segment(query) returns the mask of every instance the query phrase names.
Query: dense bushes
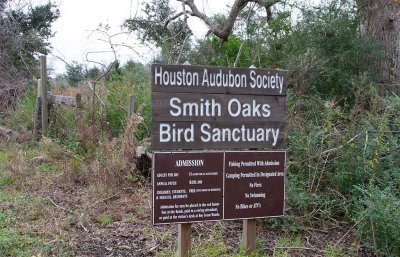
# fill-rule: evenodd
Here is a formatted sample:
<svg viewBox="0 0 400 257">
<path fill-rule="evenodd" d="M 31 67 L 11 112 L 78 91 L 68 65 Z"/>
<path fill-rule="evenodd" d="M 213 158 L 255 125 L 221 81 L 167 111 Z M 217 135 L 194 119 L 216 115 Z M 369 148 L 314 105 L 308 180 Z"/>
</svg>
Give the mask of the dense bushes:
<svg viewBox="0 0 400 257">
<path fill-rule="evenodd" d="M 329 102 L 321 100 L 303 98 L 303 105 L 298 113 L 289 115 L 288 126 L 288 146 L 290 162 L 288 168 L 289 175 L 305 181 L 302 185 L 306 185 L 307 191 L 323 195 L 327 193 L 332 197 L 341 197 L 346 203 L 346 208 L 351 207 L 354 201 L 358 198 L 359 188 L 367 186 L 371 183 L 383 189 L 389 185 L 395 192 L 399 192 L 399 169 L 400 147 L 399 124 L 400 118 L 397 113 L 399 109 L 400 99 L 396 97 L 387 97 L 383 99 L 373 94 L 370 99 L 364 99 L 364 101 L 376 101 L 374 109 L 369 111 L 365 110 L 360 114 L 345 111 L 339 106 L 331 106 Z M 293 102 L 289 101 L 289 111 L 293 110 Z M 348 210 L 342 209 L 341 213 L 350 214 Z"/>
<path fill-rule="evenodd" d="M 377 75 L 371 68 L 380 55 L 373 42 L 358 37 L 356 30 L 356 16 L 329 8 L 329 12 L 322 16 L 330 22 L 317 22 L 321 16 L 305 17 L 314 21 L 299 25 L 300 31 L 287 36 L 295 48 L 289 47 L 288 55 L 284 57 L 290 71 L 292 79 L 293 94 L 289 95 L 288 110 L 288 148 L 290 161 L 288 167 L 288 186 L 295 187 L 288 190 L 288 204 L 291 208 L 288 217 L 302 215 L 303 219 L 297 220 L 299 225 L 305 222 L 324 224 L 332 218 L 352 219 L 363 242 L 378 254 L 389 256 L 399 255 L 397 231 L 393 228 L 397 226 L 400 213 L 399 205 L 400 143 L 399 122 L 400 98 L 396 96 L 378 96 L 374 82 Z"/>
</svg>

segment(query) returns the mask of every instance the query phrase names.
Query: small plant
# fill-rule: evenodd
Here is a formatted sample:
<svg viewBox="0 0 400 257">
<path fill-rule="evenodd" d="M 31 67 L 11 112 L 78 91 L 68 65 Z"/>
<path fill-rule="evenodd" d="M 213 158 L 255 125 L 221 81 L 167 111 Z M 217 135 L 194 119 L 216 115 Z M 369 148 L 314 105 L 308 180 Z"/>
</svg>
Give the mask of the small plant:
<svg viewBox="0 0 400 257">
<path fill-rule="evenodd" d="M 45 212 L 45 202 L 43 199 L 39 198 L 38 199 L 34 198 L 30 203 L 30 220 L 33 221 L 38 220 L 44 218 Z"/>
<path fill-rule="evenodd" d="M 0 165 L 2 165 L 6 164 L 9 159 L 9 155 L 8 151 L 0 151 Z"/>
<path fill-rule="evenodd" d="M 9 185 L 13 183 L 13 180 L 10 174 L 6 170 L 6 165 L 9 159 L 9 154 L 6 152 L 0 151 L 0 187 Z"/>
<path fill-rule="evenodd" d="M 114 223 L 114 219 L 113 219 L 112 215 L 106 214 L 103 214 L 99 215 L 96 219 L 96 221 L 103 227 L 105 227 L 113 223 Z"/>
<path fill-rule="evenodd" d="M 81 185 L 86 185 L 88 182 L 88 174 L 86 166 L 84 162 L 76 158 L 71 158 L 67 166 L 67 171 L 68 172 L 64 173 L 66 179 L 69 183 Z"/>
<path fill-rule="evenodd" d="M 355 253 L 353 248 L 352 248 L 347 251 L 344 250 L 342 246 L 338 245 L 327 245 L 324 249 L 324 255 L 327 257 L 332 257 L 355 256 Z"/>
<path fill-rule="evenodd" d="M 239 247 L 239 251 L 232 256 L 237 257 L 260 257 L 265 256 L 265 243 L 261 238 L 257 237 L 256 240 L 256 250 L 255 252 L 247 253 L 246 252 L 243 248 L 243 242 L 240 243 Z M 228 255 L 229 257 L 229 254 Z"/>
<path fill-rule="evenodd" d="M 285 248 L 296 247 L 301 247 L 301 238 L 300 236 L 292 235 L 287 235 L 289 236 L 284 236 L 282 237 L 277 239 L 276 242 L 274 251 L 273 256 L 276 257 L 283 257 L 290 256 L 288 249 Z"/>
<path fill-rule="evenodd" d="M 11 185 L 13 182 L 13 180 L 11 176 L 9 175 L 1 174 L 0 172 L 0 187 L 7 186 L 7 185 Z"/>
<path fill-rule="evenodd" d="M 57 163 L 45 163 L 40 166 L 42 172 L 49 173 L 56 173 L 64 170 L 62 166 L 63 165 L 61 165 Z"/>
</svg>

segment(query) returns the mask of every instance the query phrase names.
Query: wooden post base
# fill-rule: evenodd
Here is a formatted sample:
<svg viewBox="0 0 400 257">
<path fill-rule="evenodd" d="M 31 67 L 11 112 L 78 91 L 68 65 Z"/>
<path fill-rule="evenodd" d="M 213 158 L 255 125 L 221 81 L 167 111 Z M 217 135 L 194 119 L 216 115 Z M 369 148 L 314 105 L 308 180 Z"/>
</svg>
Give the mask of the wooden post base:
<svg viewBox="0 0 400 257">
<path fill-rule="evenodd" d="M 244 251 L 248 254 L 252 253 L 256 251 L 256 220 L 254 219 L 250 219 L 248 220 L 243 220 L 243 245 Z"/>
<path fill-rule="evenodd" d="M 178 257 L 188 257 L 191 249 L 191 232 L 192 234 L 191 224 L 189 223 L 185 223 L 183 224 L 178 224 L 178 254 L 177 252 Z"/>
</svg>

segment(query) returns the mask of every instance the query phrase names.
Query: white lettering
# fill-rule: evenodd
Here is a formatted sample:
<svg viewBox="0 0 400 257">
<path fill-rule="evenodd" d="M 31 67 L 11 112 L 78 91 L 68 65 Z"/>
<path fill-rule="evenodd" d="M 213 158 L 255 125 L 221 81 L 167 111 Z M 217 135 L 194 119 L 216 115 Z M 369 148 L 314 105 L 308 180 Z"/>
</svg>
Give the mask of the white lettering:
<svg viewBox="0 0 400 257">
<path fill-rule="evenodd" d="M 171 140 L 170 129 L 171 131 L 171 126 L 168 124 L 161 123 L 160 126 L 160 142 L 164 143 L 165 142 L 169 142 Z"/>
<path fill-rule="evenodd" d="M 235 98 L 232 98 L 228 103 L 228 112 L 231 117 L 238 117 L 240 115 L 241 111 L 241 106 L 239 100 Z M 236 108 L 235 108 L 231 105 L 236 104 Z M 236 109 L 236 112 L 232 110 L 235 109 Z"/>
<path fill-rule="evenodd" d="M 161 83 L 162 77 L 162 68 L 161 66 L 159 70 L 156 68 L 158 68 L 156 65 L 155 70 L 155 84 L 157 85 Z"/>
<path fill-rule="evenodd" d="M 209 130 L 211 126 L 207 123 L 203 123 L 201 126 L 201 131 L 204 136 L 205 133 L 206 137 L 202 136 L 201 137 L 202 142 L 209 142 L 211 139 L 211 135 L 207 130 L 208 128 Z"/>
<path fill-rule="evenodd" d="M 240 127 L 232 128 L 213 128 L 209 123 L 203 123 L 201 126 L 201 132 L 202 134 L 200 138 L 202 142 L 212 142 L 216 143 L 221 142 L 271 142 L 271 146 L 276 146 L 278 142 L 279 138 L 279 128 L 249 128 L 244 125 Z"/>
<path fill-rule="evenodd" d="M 271 114 L 270 107 L 271 109 L 270 105 L 266 104 L 262 104 L 258 103 L 255 99 L 253 99 L 251 104 L 247 103 L 243 103 L 243 104 L 237 99 L 236 98 L 232 98 L 228 103 L 228 112 L 231 117 L 239 117 L 240 115 L 243 117 L 269 117 Z"/>
<path fill-rule="evenodd" d="M 170 106 L 171 108 L 175 108 L 176 110 L 176 112 L 175 112 L 172 110 L 170 110 L 170 114 L 175 117 L 180 116 L 182 113 L 182 111 L 179 105 L 177 105 L 173 102 L 177 102 L 177 104 L 180 104 L 181 103 L 181 99 L 177 97 L 172 97 L 170 100 Z"/>
<path fill-rule="evenodd" d="M 190 127 L 182 128 L 177 127 L 175 123 L 172 123 L 172 127 L 170 124 L 166 123 L 162 123 L 159 125 L 160 137 L 160 143 L 175 142 L 194 142 L 194 124 L 191 124 Z"/>
</svg>

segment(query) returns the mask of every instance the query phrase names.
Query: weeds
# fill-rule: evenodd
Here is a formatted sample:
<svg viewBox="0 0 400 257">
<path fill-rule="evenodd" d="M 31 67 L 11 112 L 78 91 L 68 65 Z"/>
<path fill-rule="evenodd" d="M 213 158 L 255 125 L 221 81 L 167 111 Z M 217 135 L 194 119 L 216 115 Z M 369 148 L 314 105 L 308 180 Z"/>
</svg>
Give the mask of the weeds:
<svg viewBox="0 0 400 257">
<path fill-rule="evenodd" d="M 350 257 L 352 256 L 356 256 L 355 249 L 351 249 L 347 251 L 344 250 L 342 246 L 328 245 L 324 248 L 325 257 L 341 257 L 346 256 Z"/>
<path fill-rule="evenodd" d="M 29 131 L 33 131 L 33 119 L 36 101 L 36 91 L 33 87 L 29 87 L 24 96 L 19 98 L 17 101 L 16 107 L 14 112 L 7 114 L 8 118 L 6 120 L 6 126 L 20 133 L 26 133 Z"/>
<path fill-rule="evenodd" d="M 20 194 L 14 194 L 4 193 L 0 190 L 0 256 L 31 256 L 31 250 L 40 244 L 39 239 L 31 235 L 20 226 L 20 221 L 17 217 L 16 212 L 10 208 L 7 208 L 7 204 L 12 203 L 18 205 L 27 203 L 25 196 Z"/>
<path fill-rule="evenodd" d="M 99 215 L 96 219 L 96 221 L 103 227 L 105 227 L 115 222 L 114 221 L 114 220 L 112 216 L 108 214 L 103 214 Z"/>
<path fill-rule="evenodd" d="M 273 256 L 276 257 L 283 257 L 290 256 L 289 252 L 290 250 L 290 248 L 300 247 L 302 246 L 300 237 L 295 235 L 288 235 L 290 236 L 285 236 L 277 239 L 275 245 L 274 251 L 273 252 Z"/>
<path fill-rule="evenodd" d="M 33 247 L 37 243 L 37 239 L 27 234 L 19 232 L 14 228 L 4 228 L 0 227 L 0 256 L 31 256 L 29 249 Z"/>
<path fill-rule="evenodd" d="M 360 200 L 357 203 L 355 219 L 358 223 L 357 229 L 361 237 L 364 238 L 368 246 L 375 250 L 374 251 L 383 256 L 399 256 L 400 252 L 400 233 L 399 229 L 400 223 L 400 206 L 399 195 L 394 192 L 392 188 L 388 187 L 382 190 L 372 184 L 367 187 L 358 189 L 361 194 Z"/>
<path fill-rule="evenodd" d="M 9 175 L 1 174 L 0 177 L 0 187 L 7 186 L 7 185 L 11 185 L 13 182 L 13 180 L 11 176 Z"/>
</svg>

